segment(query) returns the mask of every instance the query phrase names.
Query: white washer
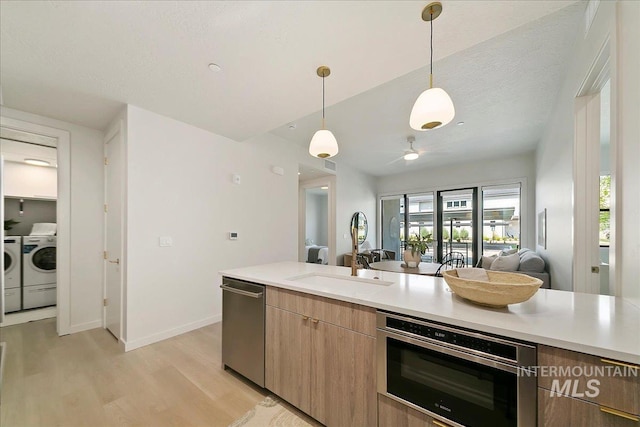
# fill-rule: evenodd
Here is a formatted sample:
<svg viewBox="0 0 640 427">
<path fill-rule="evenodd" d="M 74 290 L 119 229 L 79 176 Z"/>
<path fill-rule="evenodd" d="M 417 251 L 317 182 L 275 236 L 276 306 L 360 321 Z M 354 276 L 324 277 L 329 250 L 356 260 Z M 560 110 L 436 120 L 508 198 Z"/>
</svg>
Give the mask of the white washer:
<svg viewBox="0 0 640 427">
<path fill-rule="evenodd" d="M 22 236 L 6 236 L 4 240 L 4 265 L 5 291 L 5 313 L 21 310 L 21 258 L 22 260 L 21 252 Z"/>
<path fill-rule="evenodd" d="M 25 236 L 23 239 L 22 251 L 23 257 L 22 261 L 23 265 L 23 308 L 27 309 L 48 306 L 56 304 L 56 250 L 57 240 L 56 236 Z"/>
</svg>

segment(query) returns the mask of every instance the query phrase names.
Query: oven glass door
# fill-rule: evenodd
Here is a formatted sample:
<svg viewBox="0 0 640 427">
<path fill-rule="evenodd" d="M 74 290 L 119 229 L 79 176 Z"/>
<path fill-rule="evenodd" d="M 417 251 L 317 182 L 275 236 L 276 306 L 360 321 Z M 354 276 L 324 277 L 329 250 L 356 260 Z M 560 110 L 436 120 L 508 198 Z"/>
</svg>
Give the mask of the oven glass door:
<svg viewBox="0 0 640 427">
<path fill-rule="evenodd" d="M 466 426 L 490 426 L 494 427 L 517 426 L 517 374 L 504 371 L 387 337 L 387 393 L 396 396 L 424 409 Z"/>
</svg>

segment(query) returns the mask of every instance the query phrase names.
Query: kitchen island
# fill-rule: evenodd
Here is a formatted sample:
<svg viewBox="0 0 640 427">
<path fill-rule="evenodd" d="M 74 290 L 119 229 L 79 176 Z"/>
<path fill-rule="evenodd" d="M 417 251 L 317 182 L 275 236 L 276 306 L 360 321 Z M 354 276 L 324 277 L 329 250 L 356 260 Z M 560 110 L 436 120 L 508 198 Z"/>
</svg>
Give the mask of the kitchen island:
<svg viewBox="0 0 640 427">
<path fill-rule="evenodd" d="M 386 391 L 387 370 L 387 346 L 391 342 L 381 334 L 381 318 L 389 315 L 425 326 L 412 326 L 446 331 L 458 326 L 458 340 L 466 334 L 509 344 L 509 338 L 533 350 L 533 356 L 518 366 L 624 366 L 637 373 L 640 360 L 640 309 L 620 298 L 541 289 L 528 301 L 503 308 L 490 308 L 476 305 L 455 295 L 442 278 L 360 269 L 357 277 L 351 277 L 349 268 L 290 262 L 283 262 L 222 271 L 222 276 L 266 285 L 265 382 L 267 388 L 326 425 L 407 426 L 417 419 L 425 425 L 464 426 L 467 422 L 443 412 Z M 568 380 L 562 377 L 539 375 L 527 384 L 518 373 L 517 402 L 513 404 L 518 426 L 599 425 L 623 426 L 634 425 L 640 412 L 640 382 L 638 377 L 597 377 L 603 393 L 583 393 L 574 386 L 573 391 L 563 386 Z M 416 343 L 416 329 L 408 329 L 408 342 Z M 456 388 L 447 395 L 455 399 Z M 461 412 L 468 412 L 467 407 L 463 402 Z"/>
<path fill-rule="evenodd" d="M 352 287 L 346 285 L 340 288 L 313 284 L 289 279 L 316 273 L 350 277 L 350 268 L 294 262 L 282 262 L 221 271 L 221 275 L 271 286 L 358 304 L 503 336 L 561 348 L 632 363 L 640 365 L 640 308 L 620 298 L 545 289 L 541 289 L 528 301 L 503 308 L 489 308 L 473 304 L 452 293 L 443 278 L 370 270 L 358 270 L 358 277 L 393 283 L 389 285 L 378 285 L 365 283 Z"/>
</svg>

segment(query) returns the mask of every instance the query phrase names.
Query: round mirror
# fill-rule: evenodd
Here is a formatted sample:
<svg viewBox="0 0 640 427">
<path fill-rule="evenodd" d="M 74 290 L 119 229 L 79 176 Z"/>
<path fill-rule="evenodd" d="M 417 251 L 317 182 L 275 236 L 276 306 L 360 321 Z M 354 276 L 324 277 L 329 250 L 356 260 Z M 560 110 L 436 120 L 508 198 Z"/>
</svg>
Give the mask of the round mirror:
<svg viewBox="0 0 640 427">
<path fill-rule="evenodd" d="M 352 234 L 356 229 L 357 233 L 357 238 L 358 244 L 362 244 L 366 240 L 368 232 L 368 225 L 366 215 L 362 212 L 357 212 L 353 214 L 351 222 L 351 226 Z"/>
</svg>

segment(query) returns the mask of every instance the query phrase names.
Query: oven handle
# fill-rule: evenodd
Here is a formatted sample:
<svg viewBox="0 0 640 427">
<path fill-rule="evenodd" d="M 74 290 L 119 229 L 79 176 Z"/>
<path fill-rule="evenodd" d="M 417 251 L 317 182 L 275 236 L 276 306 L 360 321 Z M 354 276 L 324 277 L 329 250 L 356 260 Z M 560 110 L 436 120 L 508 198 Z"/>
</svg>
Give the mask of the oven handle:
<svg viewBox="0 0 640 427">
<path fill-rule="evenodd" d="M 407 343 L 462 359 L 498 369 L 504 371 L 515 374 L 519 374 L 519 370 L 518 367 L 464 352 L 454 349 L 427 342 L 384 330 L 377 329 L 377 340 L 384 342 L 386 347 L 386 337 Z"/>
</svg>

